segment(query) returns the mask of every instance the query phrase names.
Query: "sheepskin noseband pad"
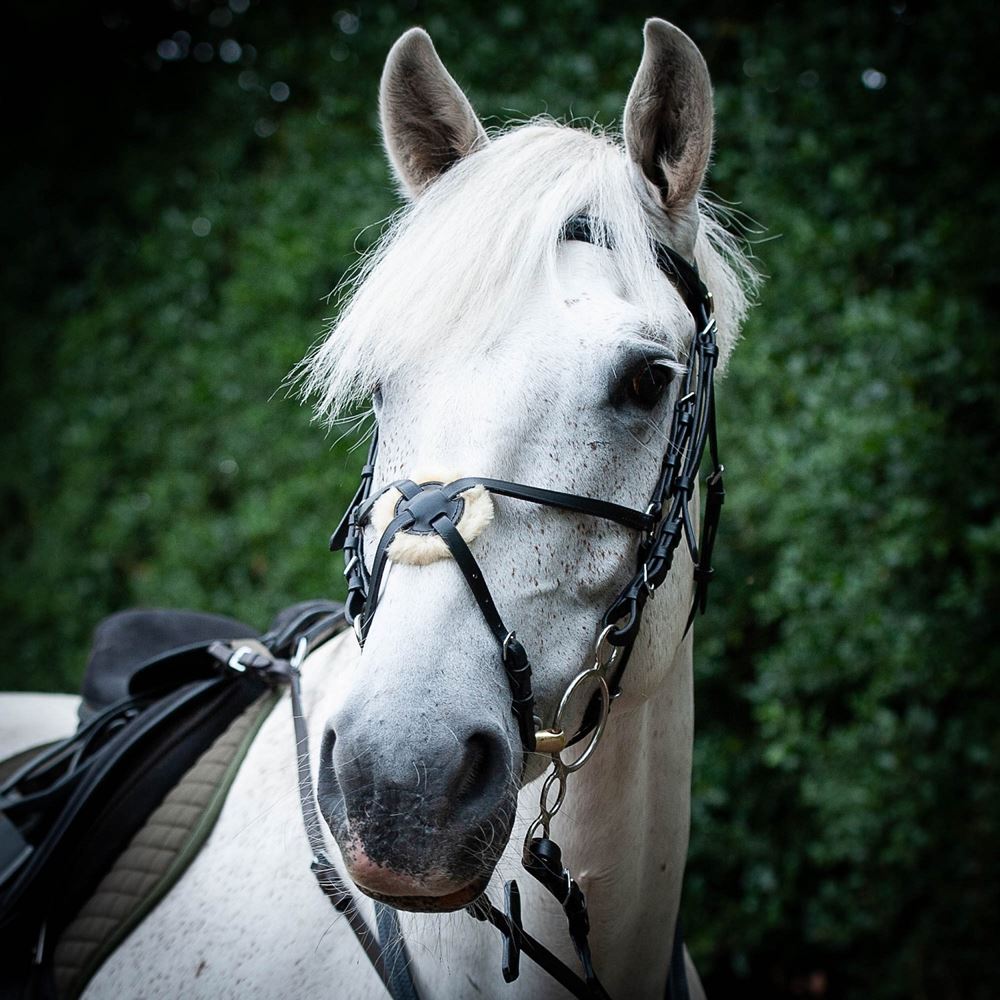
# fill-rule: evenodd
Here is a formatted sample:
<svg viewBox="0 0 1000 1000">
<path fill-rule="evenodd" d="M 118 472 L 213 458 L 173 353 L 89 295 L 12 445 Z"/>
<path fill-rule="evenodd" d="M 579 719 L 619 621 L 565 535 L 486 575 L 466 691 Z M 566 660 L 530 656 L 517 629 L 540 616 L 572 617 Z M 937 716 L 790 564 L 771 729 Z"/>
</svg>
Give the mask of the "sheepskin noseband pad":
<svg viewBox="0 0 1000 1000">
<path fill-rule="evenodd" d="M 412 479 L 422 487 L 420 492 L 408 500 L 397 489 L 390 489 L 377 499 L 371 510 L 370 523 L 379 537 L 394 518 L 407 511 L 415 520 L 409 528 L 399 531 L 387 549 L 386 555 L 393 562 L 418 566 L 452 557 L 449 548 L 430 523 L 443 513 L 451 520 L 466 543 L 470 543 L 480 535 L 493 519 L 494 509 L 491 496 L 482 485 L 473 486 L 451 499 L 442 490 L 443 485 L 460 477 L 418 477 Z"/>
</svg>

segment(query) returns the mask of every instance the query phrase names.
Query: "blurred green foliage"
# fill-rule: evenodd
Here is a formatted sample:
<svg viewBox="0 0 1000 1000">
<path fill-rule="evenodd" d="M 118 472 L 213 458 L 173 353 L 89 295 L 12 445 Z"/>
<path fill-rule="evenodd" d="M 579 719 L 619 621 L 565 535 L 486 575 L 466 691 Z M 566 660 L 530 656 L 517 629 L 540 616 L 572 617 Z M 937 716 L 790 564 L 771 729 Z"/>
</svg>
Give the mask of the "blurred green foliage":
<svg viewBox="0 0 1000 1000">
<path fill-rule="evenodd" d="M 996 323 L 998 181 L 993 162 L 1000 103 L 992 72 L 999 41 L 996 18 L 974 4 L 771 5 L 734 13 L 729 4 L 684 0 L 663 11 L 702 45 L 717 84 L 718 138 L 712 188 L 768 226 L 757 251 L 770 278 L 720 395 L 729 491 L 712 613 L 699 625 L 695 799 L 685 906 L 686 934 L 712 994 L 888 997 L 992 997 L 1000 983 L 993 933 L 1000 908 L 997 690 L 998 520 Z M 77 685 L 93 623 L 112 610 L 135 603 L 210 608 L 263 625 L 279 606 L 339 589 L 339 573 L 323 542 L 347 498 L 361 457 L 316 428 L 279 386 L 322 329 L 326 296 L 395 204 L 377 141 L 375 87 L 387 46 L 409 24 L 422 22 L 482 113 L 496 121 L 540 112 L 615 120 L 640 56 L 643 7 L 575 0 L 555 4 L 419 2 L 352 6 L 182 2 L 65 9 L 50 2 L 13 5 L 7 25 L 32 56 L 7 83 L 20 140 L 4 181 L 4 343 L 2 681 L 7 687 L 61 689 Z"/>
</svg>

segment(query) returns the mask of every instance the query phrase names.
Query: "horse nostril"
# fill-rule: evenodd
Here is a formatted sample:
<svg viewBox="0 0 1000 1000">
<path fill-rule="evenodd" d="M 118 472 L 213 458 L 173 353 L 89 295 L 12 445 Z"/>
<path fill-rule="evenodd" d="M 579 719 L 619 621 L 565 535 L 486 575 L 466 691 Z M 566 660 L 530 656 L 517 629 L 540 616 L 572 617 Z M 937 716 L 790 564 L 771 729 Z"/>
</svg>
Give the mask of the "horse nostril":
<svg viewBox="0 0 1000 1000">
<path fill-rule="evenodd" d="M 455 777 L 452 789 L 453 800 L 457 808 L 472 805 L 487 796 L 494 782 L 502 776 L 500 772 L 503 758 L 502 749 L 497 738 L 485 732 L 476 732 L 466 739 L 463 756 Z"/>
<path fill-rule="evenodd" d="M 328 728 L 325 733 L 320 750 L 316 792 L 320 810 L 329 825 L 334 828 L 336 807 L 343 799 L 341 786 L 337 775 L 334 757 L 336 734 L 332 728 Z"/>
<path fill-rule="evenodd" d="M 336 733 L 332 728 L 328 728 L 324 734 L 319 756 L 320 769 L 327 768 L 331 770 L 335 767 L 333 758 L 336 741 Z"/>
</svg>

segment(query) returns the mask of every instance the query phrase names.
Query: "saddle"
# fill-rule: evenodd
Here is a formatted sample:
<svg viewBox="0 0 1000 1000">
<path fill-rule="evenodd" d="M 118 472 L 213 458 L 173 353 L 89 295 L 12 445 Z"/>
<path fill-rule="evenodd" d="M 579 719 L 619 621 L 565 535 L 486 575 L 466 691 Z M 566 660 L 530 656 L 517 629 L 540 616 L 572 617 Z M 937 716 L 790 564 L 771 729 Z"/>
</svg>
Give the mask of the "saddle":
<svg viewBox="0 0 1000 1000">
<path fill-rule="evenodd" d="M 0 997 L 36 1000 L 79 995 L 103 960 L 177 879 L 209 833 L 242 757 L 279 695 L 265 673 L 244 666 L 258 653 L 287 657 L 303 634 L 330 636 L 345 626 L 342 606 L 330 601 L 309 601 L 282 610 L 265 633 L 228 617 L 189 611 L 131 610 L 112 615 L 97 626 L 83 681 L 78 730 L 68 738 L 0 761 L 0 929 L 6 957 L 0 968 Z M 156 842 L 157 831 L 176 849 L 164 852 Z M 123 910 L 122 886 L 132 890 Z M 110 911 L 101 913 L 102 900 L 111 900 Z M 189 829 L 176 829 L 181 815 Z"/>
</svg>

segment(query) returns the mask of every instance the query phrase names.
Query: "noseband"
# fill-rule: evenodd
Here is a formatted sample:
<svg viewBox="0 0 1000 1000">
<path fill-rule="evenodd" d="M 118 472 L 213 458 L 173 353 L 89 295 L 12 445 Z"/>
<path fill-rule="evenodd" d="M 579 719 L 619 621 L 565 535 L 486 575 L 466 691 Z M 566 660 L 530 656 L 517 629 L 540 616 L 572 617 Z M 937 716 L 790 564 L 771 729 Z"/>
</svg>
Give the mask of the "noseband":
<svg viewBox="0 0 1000 1000">
<path fill-rule="evenodd" d="M 620 694 L 622 678 L 637 636 L 646 603 L 667 577 L 676 550 L 683 540 L 694 562 L 695 592 L 687 627 L 705 610 L 713 550 L 724 494 L 717 442 L 714 399 L 714 373 L 719 358 L 711 296 L 694 266 L 665 244 L 655 244 L 657 264 L 681 296 L 696 323 L 687 366 L 673 411 L 666 446 L 653 492 L 644 511 L 593 498 L 485 477 L 465 477 L 446 483 L 399 479 L 372 492 L 379 438 L 375 431 L 356 495 L 330 541 L 330 549 L 344 551 L 347 588 L 346 616 L 363 648 L 376 612 L 390 548 L 400 534 L 440 539 L 460 569 L 495 641 L 509 682 L 512 708 L 525 752 L 551 754 L 552 768 L 542 785 L 539 814 L 526 832 L 522 865 L 562 904 L 583 974 L 582 980 L 524 931 L 520 921 L 520 901 L 516 881 L 506 882 L 503 911 L 481 898 L 467 908 L 472 915 L 492 923 L 504 937 L 503 976 L 508 983 L 517 976 L 522 951 L 579 997 L 608 997 L 594 972 L 588 943 L 589 919 L 583 892 L 562 863 L 560 848 L 549 838 L 549 825 L 565 798 L 567 777 L 591 757 L 603 733 L 612 701 Z M 484 490 L 489 494 L 610 521 L 640 533 L 635 573 L 602 616 L 594 649 L 594 664 L 579 672 L 569 684 L 547 728 L 536 715 L 528 653 L 501 616 L 479 565 L 461 529 L 466 495 Z M 364 531 L 372 522 L 373 508 L 393 489 L 400 495 L 377 542 L 369 571 L 364 550 Z M 697 536 L 690 507 L 706 445 L 712 457 L 701 537 Z M 667 995 L 687 997 L 680 932 L 676 935 Z M 562 238 L 599 245 L 593 220 L 581 215 L 567 223 Z M 563 722 L 576 693 L 589 695 L 588 706 L 578 731 L 569 737 Z M 385 918 L 388 908 L 375 904 L 390 937 L 398 937 L 398 923 Z M 588 744 L 573 760 L 564 760 L 562 752 L 590 736 Z M 391 993 L 409 996 L 413 983 L 405 982 Z"/>
</svg>

